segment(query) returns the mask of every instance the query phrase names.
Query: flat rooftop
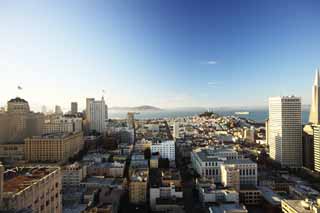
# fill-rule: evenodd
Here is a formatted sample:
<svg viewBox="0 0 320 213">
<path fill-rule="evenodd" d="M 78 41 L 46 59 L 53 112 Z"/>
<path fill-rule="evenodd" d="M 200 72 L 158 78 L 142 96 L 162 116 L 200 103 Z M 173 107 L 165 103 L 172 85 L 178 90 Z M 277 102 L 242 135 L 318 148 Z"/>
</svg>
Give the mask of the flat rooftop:
<svg viewBox="0 0 320 213">
<path fill-rule="evenodd" d="M 302 200 L 284 200 L 282 201 L 288 204 L 286 205 L 288 205 L 295 210 L 297 211 L 295 212 L 304 213 L 310 213 L 313 211 L 308 208 L 305 208 L 304 204 L 306 204 L 306 201 Z"/>
<path fill-rule="evenodd" d="M 242 213 L 247 213 L 248 211 L 245 206 L 238 204 L 221 204 L 223 205 L 213 206 L 209 207 L 210 211 L 210 212 L 217 213 L 233 212 Z"/>
<path fill-rule="evenodd" d="M 43 134 L 39 136 L 33 136 L 26 139 L 63 139 L 73 135 L 77 135 L 77 134 L 82 132 L 70 133 L 59 132 L 55 133 L 51 133 Z"/>
<path fill-rule="evenodd" d="M 5 178 L 3 186 L 3 192 L 6 193 L 16 193 L 23 190 L 27 188 L 44 177 L 58 169 L 56 168 L 30 168 L 28 169 L 23 169 L 24 171 L 18 173 L 13 170 L 9 170 L 5 172 L 4 177 L 5 175 Z"/>
<path fill-rule="evenodd" d="M 227 160 L 223 163 L 228 164 L 257 164 L 250 159 L 248 158 L 244 158 L 242 159 L 233 159 Z"/>
</svg>

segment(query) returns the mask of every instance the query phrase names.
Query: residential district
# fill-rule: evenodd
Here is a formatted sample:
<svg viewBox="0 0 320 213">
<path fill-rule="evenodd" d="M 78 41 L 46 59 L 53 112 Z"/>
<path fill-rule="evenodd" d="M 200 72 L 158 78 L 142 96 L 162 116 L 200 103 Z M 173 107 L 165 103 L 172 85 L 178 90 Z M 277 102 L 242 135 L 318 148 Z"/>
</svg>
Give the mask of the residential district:
<svg viewBox="0 0 320 213">
<path fill-rule="evenodd" d="M 312 89 L 312 100 L 309 123 L 302 125 L 301 114 L 301 98 L 292 96 L 269 98 L 269 118 L 263 123 L 233 115 L 221 116 L 213 112 L 205 112 L 196 116 L 155 119 L 136 119 L 136 112 L 128 112 L 126 119 L 109 119 L 107 106 L 103 97 L 100 101 L 87 97 L 85 110 L 79 113 L 77 103 L 73 102 L 69 112 L 63 113 L 60 106 L 56 106 L 54 113 L 37 113 L 30 111 L 28 102 L 22 98 L 13 98 L 7 102 L 7 107 L 0 112 L 0 206 L 1 212 L 27 213 L 32 212 L 64 213 L 171 212 L 235 213 L 260 212 L 313 213 L 320 212 L 320 107 L 319 96 L 320 78 L 318 69 Z"/>
</svg>

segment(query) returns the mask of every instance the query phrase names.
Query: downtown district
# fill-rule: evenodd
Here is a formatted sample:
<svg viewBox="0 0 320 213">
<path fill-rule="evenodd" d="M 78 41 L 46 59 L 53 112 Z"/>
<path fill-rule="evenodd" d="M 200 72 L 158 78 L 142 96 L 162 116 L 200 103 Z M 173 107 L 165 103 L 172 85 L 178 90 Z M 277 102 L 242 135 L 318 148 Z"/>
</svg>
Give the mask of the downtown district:
<svg viewBox="0 0 320 213">
<path fill-rule="evenodd" d="M 309 123 L 302 126 L 301 115 L 301 99 L 293 96 L 269 98 L 269 119 L 262 123 L 232 115 L 228 116 L 220 116 L 213 112 L 205 112 L 197 116 L 143 120 L 135 118 L 136 112 L 128 112 L 126 119 L 108 119 L 108 108 L 103 97 L 100 101 L 92 98 L 86 98 L 86 109 L 79 113 L 76 101 L 72 102 L 70 112 L 63 113 L 60 106 L 56 106 L 55 112 L 31 112 L 27 101 L 18 97 L 8 101 L 6 109 L 2 109 L 0 115 L 0 212 L 25 213 L 34 212 L 57 213 L 64 212 L 68 213 L 167 212 L 185 212 L 236 213 L 257 212 L 320 213 L 320 107 L 319 96 L 320 78 L 318 69 L 312 89 L 312 99 Z"/>
</svg>

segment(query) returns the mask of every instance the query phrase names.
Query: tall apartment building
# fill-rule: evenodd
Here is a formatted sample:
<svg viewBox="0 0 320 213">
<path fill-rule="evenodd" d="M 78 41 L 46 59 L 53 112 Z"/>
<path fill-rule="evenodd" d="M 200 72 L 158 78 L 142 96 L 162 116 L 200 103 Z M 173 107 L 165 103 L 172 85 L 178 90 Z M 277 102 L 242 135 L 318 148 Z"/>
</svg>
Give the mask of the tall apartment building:
<svg viewBox="0 0 320 213">
<path fill-rule="evenodd" d="M 1 204 L 0 211 L 9 212 L 25 212 L 62 213 L 62 201 L 60 192 L 61 190 L 61 173 L 60 168 L 52 167 L 32 167 L 28 168 L 24 167 L 25 168 L 20 168 L 13 174 L 11 170 L 10 175 L 6 175 L 3 169 L 0 170 L 1 174 L 0 175 L 1 179 L 0 182 L 2 202 Z"/>
<path fill-rule="evenodd" d="M 57 117 L 53 116 L 55 117 L 50 117 L 45 119 L 44 121 L 43 128 L 43 134 L 58 133 L 67 133 L 78 132 L 82 131 L 82 118 L 69 116 L 61 116 Z"/>
<path fill-rule="evenodd" d="M 175 142 L 172 140 L 168 140 L 170 141 L 166 141 L 154 143 L 151 146 L 151 153 L 159 153 L 161 158 L 167 158 L 169 160 L 175 160 Z"/>
<path fill-rule="evenodd" d="M 291 96 L 290 97 L 286 96 L 287 97 L 273 97 L 269 98 L 269 117 L 268 134 L 269 136 L 268 140 L 270 151 L 270 157 L 281 164 L 283 166 L 294 167 L 294 168 L 302 166 L 302 126 L 301 113 L 301 99 L 297 97 Z"/>
<path fill-rule="evenodd" d="M 108 109 L 106 103 L 105 105 L 104 97 L 101 97 L 103 98 L 99 101 L 92 98 L 87 98 L 86 103 L 86 118 L 89 125 L 89 129 L 92 130 L 99 131 L 97 132 L 104 133 L 106 130 L 106 124 L 108 117 Z"/>
<path fill-rule="evenodd" d="M 75 115 L 76 114 L 78 113 L 78 106 L 77 102 L 71 102 L 71 114 Z"/>
<path fill-rule="evenodd" d="M 82 131 L 77 133 L 64 133 L 46 134 L 41 136 L 37 136 L 31 137 L 25 139 L 25 160 L 32 162 L 66 162 L 69 158 L 74 156 L 82 150 L 84 145 L 83 135 Z"/>
<path fill-rule="evenodd" d="M 310 111 L 309 118 L 309 122 L 315 124 L 319 124 L 320 118 L 320 105 L 319 98 L 320 76 L 319 71 L 320 73 L 320 69 L 317 69 L 315 76 L 314 83 L 312 89 L 312 99 Z"/>
</svg>

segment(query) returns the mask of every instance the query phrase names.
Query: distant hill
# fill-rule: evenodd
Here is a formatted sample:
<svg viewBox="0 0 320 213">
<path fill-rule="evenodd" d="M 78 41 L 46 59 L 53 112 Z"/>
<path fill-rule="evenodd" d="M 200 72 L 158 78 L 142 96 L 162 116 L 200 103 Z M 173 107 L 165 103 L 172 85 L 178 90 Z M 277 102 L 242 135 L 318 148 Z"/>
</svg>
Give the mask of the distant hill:
<svg viewBox="0 0 320 213">
<path fill-rule="evenodd" d="M 159 111 L 163 109 L 161 109 L 153 106 L 145 105 L 141 105 L 143 106 L 129 107 L 113 107 L 109 108 L 109 110 L 122 111 Z"/>
</svg>

